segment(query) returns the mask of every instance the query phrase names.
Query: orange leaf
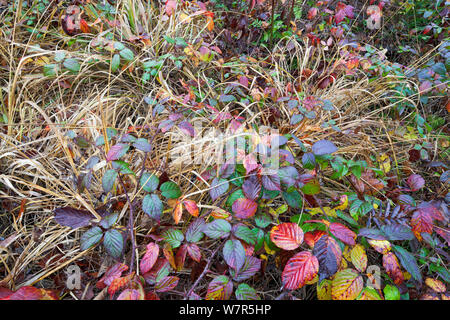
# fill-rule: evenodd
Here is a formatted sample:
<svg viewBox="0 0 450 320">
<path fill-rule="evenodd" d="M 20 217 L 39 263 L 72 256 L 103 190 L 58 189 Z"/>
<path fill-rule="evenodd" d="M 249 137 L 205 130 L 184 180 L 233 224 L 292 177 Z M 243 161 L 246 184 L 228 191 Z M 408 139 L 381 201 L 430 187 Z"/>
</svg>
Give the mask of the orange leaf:
<svg viewBox="0 0 450 320">
<path fill-rule="evenodd" d="M 191 200 L 184 200 L 183 203 L 186 209 L 192 216 L 197 217 L 198 217 L 199 213 L 199 209 L 195 201 Z"/>
<path fill-rule="evenodd" d="M 180 222 L 182 215 L 182 209 L 183 209 L 181 201 L 176 204 L 174 211 L 173 209 L 173 217 L 175 221 L 175 224 L 178 224 Z"/>
<path fill-rule="evenodd" d="M 84 19 L 81 19 L 80 22 L 80 30 L 84 33 L 90 33 L 90 29 L 87 23 Z"/>
</svg>

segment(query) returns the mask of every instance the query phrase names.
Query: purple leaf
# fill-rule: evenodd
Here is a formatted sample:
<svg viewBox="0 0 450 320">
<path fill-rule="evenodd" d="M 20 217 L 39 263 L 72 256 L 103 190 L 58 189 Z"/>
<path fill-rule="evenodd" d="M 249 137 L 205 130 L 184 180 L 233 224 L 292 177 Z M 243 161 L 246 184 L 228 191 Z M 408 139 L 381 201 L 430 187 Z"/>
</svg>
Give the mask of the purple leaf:
<svg viewBox="0 0 450 320">
<path fill-rule="evenodd" d="M 281 191 L 280 183 L 280 179 L 278 175 L 263 175 L 262 178 L 262 183 L 265 189 L 273 191 Z"/>
<path fill-rule="evenodd" d="M 255 200 L 258 198 L 261 191 L 261 183 L 259 180 L 257 175 L 253 175 L 245 179 L 245 180 L 242 186 L 243 192 L 246 197 L 251 200 Z"/>
<path fill-rule="evenodd" d="M 312 149 L 313 153 L 316 155 L 324 155 L 333 153 L 337 151 L 338 150 L 336 146 L 331 142 L 327 140 L 320 140 L 313 144 Z"/>
<path fill-rule="evenodd" d="M 224 179 L 214 178 L 212 184 L 211 183 L 210 195 L 213 201 L 220 197 L 222 195 L 227 191 L 229 187 L 229 183 L 228 181 Z"/>
<path fill-rule="evenodd" d="M 192 137 L 196 136 L 195 135 L 195 131 L 194 128 L 190 123 L 186 121 L 183 121 L 179 123 L 178 127 L 186 134 Z"/>
<path fill-rule="evenodd" d="M 124 155 L 125 155 L 128 150 L 130 146 L 127 144 L 119 143 L 117 144 L 112 146 L 108 152 L 106 158 L 107 161 L 117 160 Z"/>
<path fill-rule="evenodd" d="M 413 174 L 407 179 L 407 183 L 411 190 L 412 191 L 416 191 L 420 189 L 425 185 L 425 181 L 420 174 Z"/>
<path fill-rule="evenodd" d="M 257 209 L 257 203 L 249 199 L 243 198 L 239 198 L 234 202 L 232 206 L 232 210 L 237 218 L 246 219 L 252 217 L 256 213 Z"/>
<path fill-rule="evenodd" d="M 139 150 L 145 152 L 151 152 L 152 148 L 151 144 L 149 143 L 147 139 L 143 138 L 138 138 L 133 144 L 134 147 Z"/>
<path fill-rule="evenodd" d="M 245 261 L 245 250 L 242 244 L 239 240 L 227 240 L 223 248 L 223 255 L 225 260 L 230 267 L 234 269 L 239 270 L 243 265 Z"/>
<path fill-rule="evenodd" d="M 74 229 L 87 226 L 89 225 L 92 218 L 92 214 L 85 210 L 81 210 L 68 207 L 64 207 L 62 208 L 58 208 L 54 210 L 56 222 L 61 225 L 70 227 Z"/>
</svg>

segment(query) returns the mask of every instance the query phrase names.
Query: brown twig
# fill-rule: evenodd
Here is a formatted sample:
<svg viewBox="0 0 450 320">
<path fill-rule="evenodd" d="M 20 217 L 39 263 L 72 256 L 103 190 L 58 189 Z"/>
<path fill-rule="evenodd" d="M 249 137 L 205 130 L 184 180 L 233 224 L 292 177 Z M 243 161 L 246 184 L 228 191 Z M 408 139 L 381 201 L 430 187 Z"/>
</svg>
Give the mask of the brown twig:
<svg viewBox="0 0 450 320">
<path fill-rule="evenodd" d="M 209 270 L 210 267 L 212 263 L 214 257 L 223 245 L 226 242 L 222 242 L 213 252 L 206 265 L 204 269 L 200 275 L 192 286 L 188 292 L 185 296 L 184 300 L 190 299 L 189 298 L 190 296 L 199 283 L 203 278 Z"/>
</svg>

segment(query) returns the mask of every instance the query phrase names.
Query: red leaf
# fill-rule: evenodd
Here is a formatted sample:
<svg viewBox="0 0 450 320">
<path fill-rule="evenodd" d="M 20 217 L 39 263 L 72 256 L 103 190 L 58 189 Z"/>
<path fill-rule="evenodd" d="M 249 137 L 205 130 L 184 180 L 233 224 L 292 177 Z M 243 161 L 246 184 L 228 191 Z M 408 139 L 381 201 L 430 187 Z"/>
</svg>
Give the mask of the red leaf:
<svg viewBox="0 0 450 320">
<path fill-rule="evenodd" d="M 117 298 L 117 300 L 140 300 L 140 294 L 138 290 L 134 289 L 125 289 Z"/>
<path fill-rule="evenodd" d="M 421 241 L 422 239 L 421 233 L 427 233 L 431 234 L 433 229 L 433 220 L 435 219 L 440 221 L 444 219 L 438 209 L 431 205 L 427 204 L 421 204 L 417 210 L 414 213 L 410 221 L 410 223 L 413 232 L 418 240 Z"/>
<path fill-rule="evenodd" d="M 293 250 L 298 248 L 303 241 L 304 236 L 303 231 L 296 223 L 282 223 L 273 227 L 270 233 L 270 238 L 276 246 L 285 250 Z"/>
<path fill-rule="evenodd" d="M 114 279 L 119 278 L 124 271 L 128 270 L 128 266 L 119 262 L 108 269 L 103 277 L 97 282 L 97 286 L 99 289 L 103 289 L 105 287 L 110 285 Z"/>
<path fill-rule="evenodd" d="M 317 275 L 319 268 L 319 264 L 318 259 L 314 256 L 308 251 L 304 251 L 298 253 L 289 259 L 283 271 L 282 276 L 282 280 L 285 289 L 291 290 L 295 290 L 304 286 L 306 282 L 311 281 Z"/>
<path fill-rule="evenodd" d="M 235 201 L 232 206 L 232 210 L 235 214 L 237 218 L 246 219 L 252 217 L 256 213 L 257 209 L 257 203 L 249 199 L 244 198 L 240 198 Z"/>
<path fill-rule="evenodd" d="M 356 234 L 352 231 L 343 225 L 339 223 L 331 223 L 329 227 L 329 231 L 337 238 L 347 244 L 352 246 L 356 244 L 355 240 L 356 238 Z"/>
<path fill-rule="evenodd" d="M 188 246 L 187 244 L 183 244 L 178 250 L 176 254 L 175 259 L 176 270 L 179 271 L 183 269 L 186 257 L 186 255 L 188 252 Z"/>
<path fill-rule="evenodd" d="M 0 299 L 1 300 L 41 300 L 44 295 L 41 289 L 36 288 L 31 286 L 24 286 L 17 290 L 17 291 L 10 294 Z"/>
<path fill-rule="evenodd" d="M 134 276 L 134 272 L 132 272 L 132 273 L 124 277 L 117 278 L 112 281 L 108 288 L 108 294 L 113 295 L 119 290 L 127 286 L 131 283 L 131 281 Z"/>
<path fill-rule="evenodd" d="M 304 241 L 312 248 L 313 248 L 315 244 L 322 236 L 326 234 L 326 232 L 320 230 L 316 230 L 311 232 L 306 232 L 304 236 Z"/>
<path fill-rule="evenodd" d="M 140 270 L 142 274 L 146 273 L 151 270 L 157 259 L 159 254 L 159 246 L 155 243 L 152 242 L 148 244 L 146 248 L 146 252 L 140 262 Z"/>
<path fill-rule="evenodd" d="M 80 30 L 84 33 L 90 33 L 90 29 L 87 23 L 84 19 L 81 19 L 80 22 Z"/>
</svg>

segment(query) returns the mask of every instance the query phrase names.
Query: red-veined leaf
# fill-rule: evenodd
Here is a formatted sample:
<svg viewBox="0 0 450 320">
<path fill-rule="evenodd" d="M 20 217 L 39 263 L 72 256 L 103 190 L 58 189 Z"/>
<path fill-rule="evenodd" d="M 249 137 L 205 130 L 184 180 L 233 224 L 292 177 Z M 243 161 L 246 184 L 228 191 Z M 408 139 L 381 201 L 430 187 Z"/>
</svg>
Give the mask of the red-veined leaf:
<svg viewBox="0 0 450 320">
<path fill-rule="evenodd" d="M 298 248 L 303 241 L 304 236 L 303 231 L 296 223 L 282 223 L 273 227 L 270 233 L 270 238 L 276 246 L 285 250 L 293 250 Z"/>
<path fill-rule="evenodd" d="M 298 253 L 289 259 L 283 271 L 282 276 L 282 280 L 285 289 L 291 290 L 295 290 L 304 286 L 306 282 L 311 281 L 317 275 L 319 268 L 319 263 L 316 257 L 312 255 L 310 251 L 303 251 Z"/>
<path fill-rule="evenodd" d="M 194 243 L 187 245 L 187 251 L 189 255 L 194 261 L 199 262 L 200 262 L 202 255 L 201 257 L 201 252 L 199 247 L 195 244 Z"/>
<path fill-rule="evenodd" d="M 156 284 L 155 288 L 156 292 L 166 292 L 171 290 L 175 288 L 177 285 L 179 281 L 179 278 L 175 276 L 166 276 L 160 281 Z"/>
</svg>

